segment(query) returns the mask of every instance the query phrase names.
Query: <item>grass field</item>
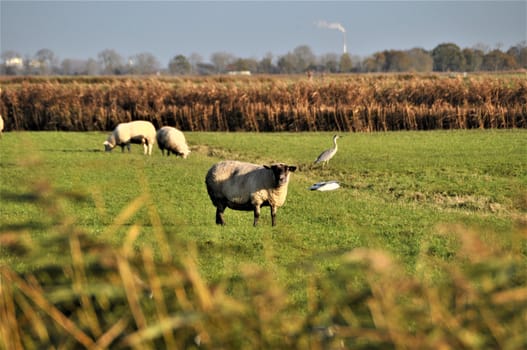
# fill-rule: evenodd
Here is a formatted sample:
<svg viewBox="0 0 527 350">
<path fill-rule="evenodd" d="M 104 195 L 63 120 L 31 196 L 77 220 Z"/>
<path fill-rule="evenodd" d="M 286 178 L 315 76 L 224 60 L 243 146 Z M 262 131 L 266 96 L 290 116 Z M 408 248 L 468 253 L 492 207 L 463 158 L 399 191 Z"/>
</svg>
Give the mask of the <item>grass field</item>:
<svg viewBox="0 0 527 350">
<path fill-rule="evenodd" d="M 108 154 L 103 152 L 104 133 L 24 132 L 5 133 L 0 141 L 1 196 L 0 233 L 25 235 L 35 244 L 50 249 L 38 260 L 23 258 L 11 249 L 0 248 L 0 265 L 6 265 L 21 273 L 26 273 L 52 262 L 70 261 L 70 254 L 61 247 L 46 245 L 49 236 L 67 226 L 86 233 L 90 237 L 116 247 L 132 245 L 138 254 L 150 246 L 160 261 L 164 254 L 193 257 L 204 280 L 212 285 L 241 276 L 246 265 L 256 266 L 271 274 L 271 279 L 287 291 L 287 298 L 300 314 L 310 311 L 310 283 L 319 277 L 337 275 L 342 265 L 342 256 L 359 248 L 379 249 L 390 254 L 403 268 L 405 274 L 422 278 L 438 286 L 446 276 L 438 266 L 452 262 L 460 245 L 459 234 L 474 231 L 479 239 L 496 251 L 521 256 L 521 264 L 526 265 L 527 243 L 524 236 L 527 207 L 527 132 L 523 130 L 479 130 L 471 131 L 398 132 L 394 133 L 344 133 L 339 141 L 339 151 L 326 168 L 312 166 L 312 162 L 322 150 L 331 146 L 332 133 L 186 133 L 192 152 L 188 159 L 162 157 L 156 147 L 151 157 L 144 157 L 139 146 L 132 146 L 132 154 L 123 154 L 117 149 Z M 226 210 L 226 227 L 217 227 L 214 222 L 215 209 L 209 200 L 204 183 L 205 174 L 211 165 L 222 159 L 234 159 L 264 164 L 278 161 L 299 166 L 292 176 L 286 205 L 278 210 L 277 227 L 271 227 L 269 209 L 263 208 L 258 228 L 252 227 L 252 213 Z M 338 180 L 343 187 L 333 192 L 308 191 L 309 185 L 323 180 Z M 236 296 L 236 285 L 229 285 L 227 292 Z"/>
</svg>

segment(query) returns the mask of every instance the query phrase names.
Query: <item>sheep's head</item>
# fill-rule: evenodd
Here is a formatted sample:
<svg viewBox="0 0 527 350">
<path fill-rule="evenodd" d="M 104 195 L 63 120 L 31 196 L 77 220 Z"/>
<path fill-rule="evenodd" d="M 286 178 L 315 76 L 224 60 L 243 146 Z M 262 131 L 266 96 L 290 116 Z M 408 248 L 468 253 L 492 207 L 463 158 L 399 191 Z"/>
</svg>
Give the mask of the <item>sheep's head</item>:
<svg viewBox="0 0 527 350">
<path fill-rule="evenodd" d="M 180 154 L 184 160 L 185 159 L 186 159 L 191 152 L 189 149 L 186 149 L 186 150 L 180 153 Z"/>
<path fill-rule="evenodd" d="M 112 135 L 114 134 L 110 134 L 107 139 L 103 144 L 106 152 L 112 151 L 112 149 L 116 146 L 115 137 Z"/>
<path fill-rule="evenodd" d="M 291 166 L 281 163 L 277 163 L 279 164 L 273 164 L 269 166 L 265 165 L 264 166 L 264 167 L 273 171 L 274 176 L 276 183 L 275 181 L 275 186 L 278 187 L 287 184 L 289 179 L 290 173 L 296 171 L 297 167 L 295 166 Z"/>
<path fill-rule="evenodd" d="M 105 141 L 103 144 L 105 148 L 105 151 L 108 152 L 112 151 L 112 150 L 115 146 L 116 145 L 109 142 L 110 141 Z"/>
</svg>

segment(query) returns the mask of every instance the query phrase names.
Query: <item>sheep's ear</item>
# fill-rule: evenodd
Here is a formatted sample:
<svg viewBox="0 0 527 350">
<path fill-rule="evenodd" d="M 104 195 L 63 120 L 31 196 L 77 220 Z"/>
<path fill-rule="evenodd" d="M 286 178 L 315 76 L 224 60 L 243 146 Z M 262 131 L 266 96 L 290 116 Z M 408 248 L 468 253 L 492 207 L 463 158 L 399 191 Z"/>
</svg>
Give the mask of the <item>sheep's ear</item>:
<svg viewBox="0 0 527 350">
<path fill-rule="evenodd" d="M 296 166 L 289 166 L 288 168 L 290 172 L 295 172 L 297 168 Z"/>
</svg>

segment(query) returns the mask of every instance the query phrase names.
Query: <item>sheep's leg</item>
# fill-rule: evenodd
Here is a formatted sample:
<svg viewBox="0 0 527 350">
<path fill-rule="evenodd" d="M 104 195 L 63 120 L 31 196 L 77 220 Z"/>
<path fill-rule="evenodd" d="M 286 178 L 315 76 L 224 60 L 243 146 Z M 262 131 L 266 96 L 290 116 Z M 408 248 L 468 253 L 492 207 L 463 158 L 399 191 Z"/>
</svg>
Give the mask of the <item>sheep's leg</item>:
<svg viewBox="0 0 527 350">
<path fill-rule="evenodd" d="M 221 205 L 219 205 L 217 206 L 216 215 L 216 224 L 221 225 L 225 225 L 224 217 L 223 212 L 224 214 L 225 207 Z"/>
<path fill-rule="evenodd" d="M 131 151 L 131 143 L 127 143 L 126 146 L 128 150 L 128 153 L 132 152 Z M 124 152 L 124 147 L 123 150 Z"/>
<path fill-rule="evenodd" d="M 274 206 L 269 207 L 271 208 L 271 212 L 272 226 L 275 226 L 276 224 L 276 216 L 277 208 Z"/>
<path fill-rule="evenodd" d="M 258 205 L 257 204 L 254 208 L 254 221 L 253 226 L 255 226 L 256 228 L 260 215 L 260 206 Z"/>
</svg>

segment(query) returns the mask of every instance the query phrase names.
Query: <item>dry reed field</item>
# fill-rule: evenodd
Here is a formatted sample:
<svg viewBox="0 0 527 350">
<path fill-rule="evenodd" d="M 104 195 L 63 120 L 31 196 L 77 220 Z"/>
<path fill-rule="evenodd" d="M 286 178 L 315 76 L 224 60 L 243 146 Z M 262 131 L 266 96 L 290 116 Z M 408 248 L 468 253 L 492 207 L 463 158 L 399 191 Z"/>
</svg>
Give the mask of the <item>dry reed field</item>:
<svg viewBox="0 0 527 350">
<path fill-rule="evenodd" d="M 0 99 L 0 113 L 6 117 L 6 130 L 43 130 L 86 131 L 111 130 L 117 123 L 138 119 L 150 120 L 157 126 L 172 125 L 186 131 L 367 131 L 423 130 L 446 129 L 500 128 L 527 128 L 527 80 L 522 73 L 504 75 L 491 74 L 463 76 L 437 75 L 358 75 L 324 76 L 309 80 L 303 76 L 203 77 L 175 78 L 166 77 L 144 78 L 131 77 L 3 78 Z"/>
</svg>

